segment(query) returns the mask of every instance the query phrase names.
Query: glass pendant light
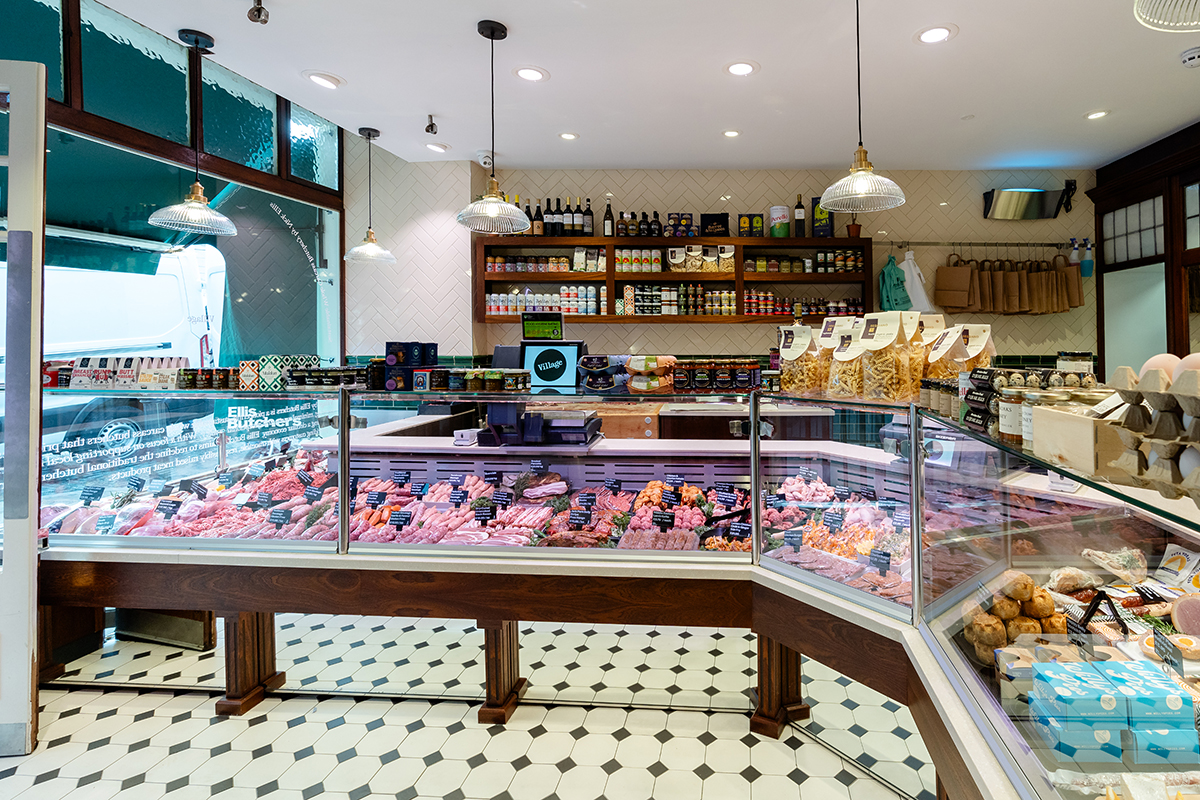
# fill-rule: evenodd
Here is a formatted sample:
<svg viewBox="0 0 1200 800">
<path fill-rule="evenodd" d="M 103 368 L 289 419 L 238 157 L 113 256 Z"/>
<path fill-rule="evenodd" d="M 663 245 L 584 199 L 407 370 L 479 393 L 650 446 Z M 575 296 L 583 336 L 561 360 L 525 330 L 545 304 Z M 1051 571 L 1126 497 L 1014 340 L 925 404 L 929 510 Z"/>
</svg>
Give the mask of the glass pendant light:
<svg viewBox="0 0 1200 800">
<path fill-rule="evenodd" d="M 1135 18 L 1143 25 L 1151 29 L 1168 32 L 1200 32 L 1200 0 L 1135 0 L 1134 5 Z"/>
<path fill-rule="evenodd" d="M 237 236 L 237 228 L 230 219 L 209 206 L 199 176 L 199 141 L 194 143 L 195 161 L 195 180 L 184 202 L 156 210 L 146 221 L 152 226 L 202 235 Z M 178 37 L 199 53 L 210 53 L 215 40 L 200 31 L 180 30 Z"/>
<path fill-rule="evenodd" d="M 506 38 L 508 29 L 501 23 L 488 20 L 478 22 L 477 31 L 491 42 L 491 101 L 492 169 L 487 192 L 482 198 L 471 203 L 458 214 L 457 222 L 476 233 L 500 235 L 522 233 L 530 229 L 531 223 L 527 216 L 517 207 L 505 201 L 495 176 L 495 100 L 494 41 Z"/>
<path fill-rule="evenodd" d="M 373 207 L 372 202 L 373 187 L 372 164 L 372 143 L 381 133 L 376 129 L 364 127 L 358 130 L 359 135 L 366 139 L 368 144 L 368 228 L 363 242 L 346 253 L 344 259 L 347 264 L 354 264 L 395 265 L 397 261 L 396 257 L 389 251 L 378 243 L 372 227 Z"/>
<path fill-rule="evenodd" d="M 830 212 L 859 213 L 887 210 L 904 204 L 906 199 L 902 189 L 893 181 L 874 172 L 872 165 L 867 159 L 867 150 L 863 147 L 862 134 L 861 56 L 859 4 L 856 0 L 856 58 L 858 82 L 858 120 L 859 142 L 849 174 L 826 189 L 822 195 L 820 203 L 822 208 Z"/>
</svg>

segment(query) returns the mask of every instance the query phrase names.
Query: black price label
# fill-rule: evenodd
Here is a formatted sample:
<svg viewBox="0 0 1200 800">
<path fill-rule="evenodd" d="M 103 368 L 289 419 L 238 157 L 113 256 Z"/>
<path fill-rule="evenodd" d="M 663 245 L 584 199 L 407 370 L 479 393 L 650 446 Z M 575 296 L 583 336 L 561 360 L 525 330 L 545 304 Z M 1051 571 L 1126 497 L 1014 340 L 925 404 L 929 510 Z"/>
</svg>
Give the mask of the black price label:
<svg viewBox="0 0 1200 800">
<path fill-rule="evenodd" d="M 752 532 L 752 527 L 750 523 L 744 522 L 731 522 L 729 532 L 730 537 L 735 538 L 743 539 L 749 536 Z"/>
<path fill-rule="evenodd" d="M 300 483 L 306 486 L 312 485 L 313 479 L 311 475 L 306 471 L 297 471 L 296 476 Z"/>
<path fill-rule="evenodd" d="M 672 512 L 658 511 L 657 510 L 652 513 L 652 523 L 664 531 L 672 527 L 675 521 L 675 516 Z"/>
<path fill-rule="evenodd" d="M 429 483 L 424 483 L 420 484 L 413 484 L 410 491 L 412 496 L 416 497 L 418 499 L 423 499 L 428 492 L 429 487 Z"/>
<path fill-rule="evenodd" d="M 319 487 L 310 486 L 305 488 L 303 495 L 304 499 L 310 503 L 314 503 L 320 500 L 323 495 L 323 489 Z"/>
<path fill-rule="evenodd" d="M 335 501 L 334 506 L 333 504 L 332 512 L 335 518 L 339 513 L 340 501 Z"/>
<path fill-rule="evenodd" d="M 622 489 L 622 481 L 619 479 L 606 479 L 604 483 L 605 487 L 610 491 L 614 493 L 619 493 Z"/>
<path fill-rule="evenodd" d="M 492 500 L 496 505 L 506 508 L 512 504 L 512 493 L 508 491 L 497 490 L 493 493 Z"/>
<path fill-rule="evenodd" d="M 357 488 L 360 481 L 360 478 L 356 476 L 351 476 L 349 479 L 349 494 L 351 498 L 356 497 Z"/>
<path fill-rule="evenodd" d="M 1070 642 L 1075 645 L 1081 648 L 1090 656 L 1094 656 L 1094 647 L 1091 635 L 1086 626 L 1072 618 L 1068 616 L 1066 621 L 1067 633 Z M 1155 638 L 1157 646 L 1158 637 L 1156 634 Z"/>
<path fill-rule="evenodd" d="M 457 507 L 468 501 L 469 493 L 464 489 L 453 489 L 450 494 L 450 502 L 454 504 Z"/>
<path fill-rule="evenodd" d="M 216 479 L 219 485 L 225 486 L 227 487 L 233 483 L 232 472 L 224 472 L 216 474 Z"/>
<path fill-rule="evenodd" d="M 590 524 L 592 516 L 591 512 L 587 510 L 574 509 L 569 512 L 568 519 L 569 525 L 573 528 L 586 526 Z"/>
<path fill-rule="evenodd" d="M 247 474 L 252 478 L 257 479 L 262 477 L 266 469 L 264 464 L 258 463 L 250 466 L 247 470 Z"/>
<path fill-rule="evenodd" d="M 165 499 L 160 501 L 156 506 L 155 511 L 164 515 L 167 521 L 178 512 L 182 504 L 181 500 L 173 500 Z"/>
<path fill-rule="evenodd" d="M 892 555 L 890 551 L 878 548 L 872 548 L 869 555 L 869 564 L 872 569 L 878 569 L 881 576 L 885 575 L 890 570 Z"/>
<path fill-rule="evenodd" d="M 389 514 L 388 524 L 397 528 L 401 528 L 410 524 L 413 512 L 405 510 L 406 511 L 394 511 Z"/>
<path fill-rule="evenodd" d="M 95 525 L 95 529 L 97 533 L 109 533 L 113 528 L 115 523 L 116 515 L 109 514 L 107 515 L 100 515 L 97 519 Z"/>
<path fill-rule="evenodd" d="M 279 466 L 279 461 L 272 459 L 270 459 L 263 463 L 264 470 L 268 472 L 274 470 Z"/>
<path fill-rule="evenodd" d="M 142 491 L 146 485 L 146 480 L 143 478 L 134 476 L 128 479 L 126 486 L 136 492 Z"/>
<path fill-rule="evenodd" d="M 273 501 L 273 496 L 267 492 L 259 492 L 256 496 L 255 502 L 260 508 L 264 508 L 270 505 Z"/>
<path fill-rule="evenodd" d="M 662 501 L 669 509 L 679 505 L 681 502 L 681 496 L 678 491 L 670 490 L 664 490 L 662 493 Z"/>
<path fill-rule="evenodd" d="M 90 503 L 100 499 L 105 490 L 105 487 L 99 486 L 89 486 L 84 488 L 81 493 L 80 498 L 84 506 L 90 506 Z"/>
<path fill-rule="evenodd" d="M 595 504 L 597 499 L 595 493 L 579 493 L 577 500 L 577 504 L 582 508 L 590 510 Z"/>
<path fill-rule="evenodd" d="M 818 478 L 818 474 L 816 470 L 808 467 L 802 467 L 797 470 L 798 476 L 806 481 L 813 481 Z"/>
<path fill-rule="evenodd" d="M 738 497 L 736 493 L 732 491 L 718 490 L 716 493 L 716 502 L 730 509 L 738 503 Z"/>
<path fill-rule="evenodd" d="M 367 493 L 367 505 L 372 508 L 377 508 L 386 501 L 386 492 L 378 491 L 373 491 Z"/>
<path fill-rule="evenodd" d="M 715 482 L 714 489 L 718 492 L 734 492 L 736 487 L 730 482 Z"/>
<path fill-rule="evenodd" d="M 842 500 L 848 499 L 851 493 L 850 487 L 842 486 L 835 486 L 834 491 L 834 495 L 835 499 Z"/>
<path fill-rule="evenodd" d="M 803 546 L 803 531 L 799 529 L 785 531 L 783 541 L 785 545 L 798 549 Z"/>
<path fill-rule="evenodd" d="M 48 533 L 56 534 L 60 532 L 63 521 L 63 518 L 60 518 L 53 521 L 48 527 Z"/>
<path fill-rule="evenodd" d="M 1171 641 L 1168 636 L 1156 631 L 1153 637 L 1155 654 L 1162 660 L 1165 665 L 1175 670 L 1180 678 L 1184 678 L 1183 663 L 1183 658 L 1180 648 Z"/>
<path fill-rule="evenodd" d="M 871 489 L 864 488 L 858 490 L 858 494 L 865 499 L 869 501 L 875 501 L 877 496 L 875 490 Z"/>
<path fill-rule="evenodd" d="M 160 496 L 167 493 L 166 488 L 166 482 L 163 480 L 151 480 L 147 488 L 149 492 L 154 496 Z"/>
<path fill-rule="evenodd" d="M 193 480 L 191 483 L 191 492 L 195 494 L 199 500 L 203 500 L 208 496 L 208 489 L 198 480 Z"/>
<path fill-rule="evenodd" d="M 877 500 L 878 507 L 887 514 L 891 514 L 895 512 L 898 505 L 898 501 L 892 498 L 888 498 L 884 497 Z"/>
<path fill-rule="evenodd" d="M 825 526 L 832 532 L 840 531 L 845 514 L 826 511 L 824 514 L 822 520 Z"/>
<path fill-rule="evenodd" d="M 682 476 L 675 474 L 668 474 L 663 482 L 667 485 L 676 488 L 683 486 L 685 482 Z"/>
<path fill-rule="evenodd" d="M 269 524 L 274 524 L 277 530 L 282 528 L 285 524 L 290 524 L 292 520 L 292 509 L 276 509 L 271 511 L 268 520 Z"/>
<path fill-rule="evenodd" d="M 483 506 L 474 509 L 474 517 L 476 521 L 488 521 L 494 519 L 496 514 L 496 510 L 494 506 Z"/>
<path fill-rule="evenodd" d="M 788 503 L 787 498 L 785 494 L 774 494 L 767 497 L 767 503 L 770 507 L 778 509 L 786 507 Z"/>
<path fill-rule="evenodd" d="M 892 517 L 893 526 L 900 530 L 907 528 L 911 528 L 911 512 L 909 507 L 897 505 Z"/>
<path fill-rule="evenodd" d="M 502 480 L 502 473 L 497 470 L 484 470 L 484 482 L 494 485 L 500 485 Z"/>
<path fill-rule="evenodd" d="M 411 470 L 395 470 L 391 472 L 392 481 L 399 485 L 403 485 L 410 482 L 411 478 Z"/>
<path fill-rule="evenodd" d="M 532 459 L 530 463 L 530 471 L 539 475 L 544 474 L 549 471 L 544 459 Z"/>
<path fill-rule="evenodd" d="M 464 473 L 452 473 L 449 477 L 448 484 L 453 487 L 461 487 L 465 482 L 466 477 Z"/>
</svg>

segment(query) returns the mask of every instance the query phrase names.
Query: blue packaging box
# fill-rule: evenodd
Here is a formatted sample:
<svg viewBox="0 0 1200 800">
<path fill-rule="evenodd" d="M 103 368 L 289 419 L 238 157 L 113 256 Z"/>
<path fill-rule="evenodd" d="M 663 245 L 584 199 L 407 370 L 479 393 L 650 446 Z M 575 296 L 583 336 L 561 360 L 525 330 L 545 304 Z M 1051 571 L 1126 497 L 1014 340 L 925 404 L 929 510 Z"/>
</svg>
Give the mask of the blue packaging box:
<svg viewBox="0 0 1200 800">
<path fill-rule="evenodd" d="M 1150 766 L 1170 768 L 1200 764 L 1200 738 L 1195 729 L 1127 729 L 1120 734 L 1124 760 L 1128 766 Z"/>
<path fill-rule="evenodd" d="M 414 369 L 409 367 L 398 367 L 386 366 L 384 369 L 384 387 L 387 391 L 404 392 L 413 391 Z"/>
<path fill-rule="evenodd" d="M 417 367 L 422 366 L 425 354 L 423 345 L 419 342 L 386 342 L 385 347 L 385 366 Z"/>
<path fill-rule="evenodd" d="M 422 366 L 437 366 L 439 362 L 439 352 L 438 343 L 435 342 L 431 343 L 422 343 Z"/>
<path fill-rule="evenodd" d="M 1120 763 L 1122 759 L 1122 729 L 1092 728 L 1070 730 L 1065 727 L 1063 719 L 1047 711 L 1035 698 L 1031 698 L 1029 707 L 1033 725 L 1047 746 L 1057 754 L 1077 762 L 1094 763 Z"/>
<path fill-rule="evenodd" d="M 1165 673 L 1159 664 L 1145 660 L 1120 662 L 1097 662 L 1092 665 L 1125 697 L 1129 715 L 1130 727 L 1143 727 L 1195 729 L 1195 708 L 1192 696 Z"/>
<path fill-rule="evenodd" d="M 1084 662 L 1051 662 L 1032 664 L 1033 682 L 1032 694 L 1050 716 L 1058 719 L 1064 728 L 1073 729 L 1104 727 L 1125 727 L 1128 722 L 1127 704 L 1124 696 L 1117 692 L 1113 684 L 1090 663 Z"/>
</svg>

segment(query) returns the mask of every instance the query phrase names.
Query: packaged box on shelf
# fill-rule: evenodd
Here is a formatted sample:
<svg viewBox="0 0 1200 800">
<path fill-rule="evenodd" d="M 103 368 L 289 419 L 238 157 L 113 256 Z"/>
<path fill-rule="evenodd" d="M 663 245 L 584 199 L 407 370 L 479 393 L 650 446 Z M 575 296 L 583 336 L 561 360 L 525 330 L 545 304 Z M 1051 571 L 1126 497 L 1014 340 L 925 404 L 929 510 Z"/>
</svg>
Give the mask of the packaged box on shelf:
<svg viewBox="0 0 1200 800">
<path fill-rule="evenodd" d="M 271 354 L 261 356 L 258 360 L 259 367 L 258 382 L 258 390 L 268 392 L 283 391 L 286 387 L 286 379 L 283 367 L 284 359 L 282 355 Z"/>
<path fill-rule="evenodd" d="M 1125 764 L 1131 768 L 1142 766 L 1153 766 L 1175 770 L 1178 766 L 1200 764 L 1200 737 L 1195 729 L 1152 729 L 1138 728 L 1121 731 L 1121 745 Z"/>
<path fill-rule="evenodd" d="M 763 237 L 764 233 L 764 218 L 762 213 L 757 214 L 739 214 L 738 237 Z"/>
<path fill-rule="evenodd" d="M 1098 662 L 1091 665 L 1125 697 L 1130 727 L 1181 728 L 1194 730 L 1196 710 L 1191 695 L 1165 674 L 1157 663 L 1144 660 L 1119 662 Z"/>
<path fill-rule="evenodd" d="M 1034 435 L 1034 455 L 1052 464 L 1059 464 L 1086 474 L 1128 482 L 1128 474 L 1109 465 L 1123 454 L 1125 449 L 1117 433 L 1115 425 L 1108 421 L 1070 413 L 1045 406 L 1038 406 L 1031 409 Z"/>
<path fill-rule="evenodd" d="M 1061 726 L 1068 729 L 1125 727 L 1128 723 L 1128 711 L 1125 699 L 1107 678 L 1098 671 L 1093 664 L 1085 662 L 1057 662 L 1053 663 L 1034 663 L 1032 671 L 1033 679 L 1032 694 L 1052 716 L 1059 720 Z"/>
<path fill-rule="evenodd" d="M 238 391 L 259 391 L 259 362 L 256 360 L 245 360 L 239 362 L 239 370 Z"/>
<path fill-rule="evenodd" d="M 385 362 L 387 366 L 413 367 L 422 365 L 424 355 L 422 343 L 418 342 L 387 342 L 385 346 Z"/>
<path fill-rule="evenodd" d="M 415 392 L 425 392 L 430 391 L 430 382 L 432 370 L 426 369 L 413 369 L 412 376 L 411 389 Z"/>
<path fill-rule="evenodd" d="M 1049 711 L 1034 696 L 1029 703 L 1030 722 L 1048 747 L 1057 754 L 1081 763 L 1119 763 L 1122 759 L 1122 728 L 1084 728 L 1072 729 L 1065 724 L 1066 720 Z"/>
<path fill-rule="evenodd" d="M 385 366 L 384 371 L 384 388 L 389 391 L 395 391 L 399 392 L 412 390 L 414 368 L 410 367 L 389 366 Z"/>
<path fill-rule="evenodd" d="M 116 359 L 116 369 L 114 379 L 114 388 L 130 389 L 138 387 L 141 368 L 141 359 L 135 356 L 128 356 Z"/>
<path fill-rule="evenodd" d="M 811 202 L 812 216 L 812 236 L 815 238 L 828 238 L 834 236 L 834 223 L 833 214 L 820 206 L 820 197 L 813 197 Z"/>
<path fill-rule="evenodd" d="M 431 343 L 422 343 L 422 364 L 425 366 L 437 366 L 439 361 L 438 343 L 435 342 Z"/>
<path fill-rule="evenodd" d="M 729 213 L 704 213 L 700 215 L 701 222 L 700 230 L 701 236 L 713 236 L 717 237 L 730 235 L 729 224 Z"/>
</svg>

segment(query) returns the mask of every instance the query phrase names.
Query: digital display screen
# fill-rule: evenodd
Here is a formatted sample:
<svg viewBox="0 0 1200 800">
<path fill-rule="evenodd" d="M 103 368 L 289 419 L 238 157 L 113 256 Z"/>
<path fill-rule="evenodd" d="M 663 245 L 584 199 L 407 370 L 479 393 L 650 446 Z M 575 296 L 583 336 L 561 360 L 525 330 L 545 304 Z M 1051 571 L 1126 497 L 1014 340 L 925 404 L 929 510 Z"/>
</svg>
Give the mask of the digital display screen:
<svg viewBox="0 0 1200 800">
<path fill-rule="evenodd" d="M 533 389 L 548 388 L 573 388 L 577 381 L 577 365 L 582 347 L 581 342 L 563 342 L 559 343 L 522 343 L 522 367 L 530 372 Z"/>
<path fill-rule="evenodd" d="M 564 335 L 563 314 L 559 312 L 522 312 L 522 338 L 549 341 L 561 341 Z"/>
</svg>

